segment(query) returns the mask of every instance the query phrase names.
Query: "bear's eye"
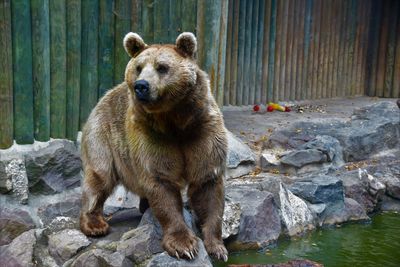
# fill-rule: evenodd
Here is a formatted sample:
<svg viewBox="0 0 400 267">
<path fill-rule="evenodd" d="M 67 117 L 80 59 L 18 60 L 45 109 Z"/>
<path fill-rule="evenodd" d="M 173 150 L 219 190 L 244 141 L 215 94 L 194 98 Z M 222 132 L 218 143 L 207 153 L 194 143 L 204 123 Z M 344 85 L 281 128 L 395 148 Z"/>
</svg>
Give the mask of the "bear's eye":
<svg viewBox="0 0 400 267">
<path fill-rule="evenodd" d="M 142 67 L 141 66 L 137 66 L 136 68 L 137 74 L 140 74 L 142 70 Z"/>
<path fill-rule="evenodd" d="M 164 74 L 168 72 L 169 68 L 167 65 L 161 64 L 159 65 L 158 65 L 156 69 L 158 73 L 159 72 L 160 74 Z"/>
</svg>

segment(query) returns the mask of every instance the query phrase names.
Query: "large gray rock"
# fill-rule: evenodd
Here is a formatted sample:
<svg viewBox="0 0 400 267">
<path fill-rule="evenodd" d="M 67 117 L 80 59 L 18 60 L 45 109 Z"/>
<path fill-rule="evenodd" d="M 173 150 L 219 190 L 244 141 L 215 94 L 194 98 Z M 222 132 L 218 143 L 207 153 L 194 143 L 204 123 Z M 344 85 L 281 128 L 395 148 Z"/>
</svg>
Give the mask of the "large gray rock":
<svg viewBox="0 0 400 267">
<path fill-rule="evenodd" d="M 280 208 L 282 221 L 284 224 L 288 234 L 291 236 L 296 235 L 305 231 L 310 230 L 315 228 L 313 222 L 314 218 L 306 203 L 300 198 L 296 196 L 282 184 L 280 184 L 280 191 L 279 195 L 280 199 Z"/>
<path fill-rule="evenodd" d="M 99 249 L 94 249 L 83 253 L 72 262 L 71 267 L 101 267 L 105 266 L 110 267 L 130 267 L 135 265 L 131 261 L 119 253 L 117 252 L 112 252 Z"/>
<path fill-rule="evenodd" d="M 229 237 L 237 234 L 239 230 L 241 214 L 242 213 L 241 208 L 239 203 L 226 202 L 223 216 L 222 229 L 222 238 L 225 239 Z"/>
<path fill-rule="evenodd" d="M 34 247 L 37 240 L 36 231 L 37 230 L 33 229 L 23 233 L 12 241 L 9 245 L 3 246 L 0 247 L 0 266 L 7 267 L 27 267 L 34 266 L 33 259 L 33 255 Z"/>
<path fill-rule="evenodd" d="M 199 250 L 198 254 L 195 259 L 190 261 L 188 260 L 182 259 L 178 259 L 174 257 L 169 256 L 166 252 L 159 254 L 152 258 L 150 262 L 147 265 L 147 267 L 212 267 L 212 264 L 210 259 L 205 249 L 203 242 L 200 239 L 198 240 Z"/>
<path fill-rule="evenodd" d="M 71 258 L 84 248 L 90 245 L 91 243 L 85 235 L 81 232 L 75 229 L 68 229 L 55 233 L 49 236 L 48 243 L 49 252 L 51 256 L 55 259 L 58 264 L 61 264 Z"/>
<path fill-rule="evenodd" d="M 285 155 L 281 158 L 281 162 L 287 165 L 293 166 L 297 168 L 301 168 L 305 165 L 315 163 L 320 163 L 327 162 L 327 155 L 322 152 L 316 149 L 306 149 L 304 150 L 296 150 L 289 153 Z"/>
<path fill-rule="evenodd" d="M 229 130 L 227 134 L 228 140 L 228 147 L 227 160 L 226 164 L 227 168 L 226 176 L 228 179 L 238 177 L 250 173 L 254 168 L 255 160 L 255 156 L 251 149 L 239 139 L 232 134 Z"/>
<path fill-rule="evenodd" d="M 37 213 L 40 218 L 45 226 L 49 224 L 57 217 L 61 216 L 65 217 L 78 218 L 79 216 L 81 202 L 81 198 L 80 194 L 65 194 L 65 198 L 53 203 L 44 204 L 38 208 Z"/>
<path fill-rule="evenodd" d="M 227 202 L 238 203 L 241 209 L 241 214 L 239 230 L 235 240 L 236 245 L 240 246 L 243 245 L 255 247 L 263 247 L 278 239 L 281 232 L 281 222 L 278 210 L 274 202 L 274 195 L 266 191 L 261 191 L 253 186 L 245 185 L 228 186 L 225 193 Z"/>
<path fill-rule="evenodd" d="M 0 192 L 1 194 L 5 194 L 11 191 L 12 189 L 12 183 L 11 178 L 6 172 L 6 166 L 8 163 L 9 162 L 1 161 L 0 162 Z"/>
<path fill-rule="evenodd" d="M 343 202 L 344 198 L 343 184 L 341 180 L 335 177 L 323 175 L 320 175 L 315 177 L 305 178 L 299 181 L 294 182 L 289 188 L 293 193 L 303 199 L 304 199 L 313 204 L 317 204 L 322 203 L 326 204 L 333 203 L 339 201 Z"/>
<path fill-rule="evenodd" d="M 365 210 L 359 203 L 354 200 L 350 198 L 344 198 L 344 206 L 339 203 L 328 213 L 323 217 L 322 224 L 327 225 L 341 224 L 342 223 L 352 221 L 368 220 L 370 219 L 367 215 Z"/>
<path fill-rule="evenodd" d="M 40 149 L 37 151 L 31 151 L 25 155 L 25 163 L 30 187 L 33 192 L 46 193 L 57 193 L 69 189 L 77 187 L 80 185 L 82 164 L 81 163 L 80 154 L 73 142 L 65 140 L 52 140 L 47 147 Z"/>
<path fill-rule="evenodd" d="M 354 114 L 349 122 L 332 121 L 320 123 L 310 122 L 300 122 L 292 124 L 292 126 L 286 129 L 276 131 L 271 135 L 270 140 L 271 145 L 287 148 L 296 148 L 301 144 L 313 139 L 318 135 L 327 135 L 336 138 L 340 143 L 343 149 L 343 159 L 347 162 L 364 160 L 377 153 L 383 150 L 388 149 L 398 148 L 400 144 L 400 125 L 399 120 L 400 112 L 393 102 L 381 102 L 354 111 Z M 296 140 L 302 140 L 302 142 L 296 142 Z"/>
<path fill-rule="evenodd" d="M 29 230 L 35 228 L 35 225 L 29 213 L 26 211 L 20 209 L 14 208 L 13 209 L 4 207 L 0 207 L 0 246 L 8 244 L 15 238 L 24 232 Z"/>
<path fill-rule="evenodd" d="M 136 228 L 126 233 L 122 236 L 121 240 L 117 246 L 117 252 L 126 257 L 130 259 L 134 263 L 138 264 L 144 261 L 149 258 L 154 254 L 159 253 L 163 251 L 161 244 L 160 235 L 156 232 L 155 228 L 156 226 L 151 224 L 147 224 Z"/>
<path fill-rule="evenodd" d="M 345 196 L 353 199 L 359 203 L 367 213 L 373 212 L 377 209 L 377 205 L 381 199 L 385 191 L 385 186 L 377 179 L 368 173 L 366 170 L 359 169 L 355 171 L 350 171 L 342 174 L 340 178 L 343 182 Z"/>
<path fill-rule="evenodd" d="M 9 161 L 5 167 L 5 171 L 7 175 L 11 181 L 11 185 L 14 196 L 16 197 L 21 204 L 27 204 L 28 202 L 28 197 L 29 193 L 28 186 L 28 180 L 25 167 L 24 161 L 21 159 L 13 159 Z"/>
</svg>

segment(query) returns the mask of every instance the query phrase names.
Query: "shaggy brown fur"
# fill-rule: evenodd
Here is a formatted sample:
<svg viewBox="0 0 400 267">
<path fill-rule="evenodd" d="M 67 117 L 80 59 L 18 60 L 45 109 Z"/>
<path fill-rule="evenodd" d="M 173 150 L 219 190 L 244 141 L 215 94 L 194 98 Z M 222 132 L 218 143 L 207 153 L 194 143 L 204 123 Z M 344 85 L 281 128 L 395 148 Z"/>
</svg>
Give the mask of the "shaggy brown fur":
<svg viewBox="0 0 400 267">
<path fill-rule="evenodd" d="M 170 255 L 192 259 L 198 252 L 197 238 L 183 220 L 181 190 L 188 186 L 189 203 L 199 219 L 206 250 L 211 255 L 222 260 L 227 260 L 227 253 L 221 237 L 222 218 L 224 206 L 223 178 L 225 167 L 227 145 L 226 134 L 222 116 L 212 96 L 207 76 L 197 65 L 194 59 L 197 44 L 194 35 L 190 33 L 184 33 L 177 37 L 176 45 L 146 45 L 138 34 L 128 33 L 124 40 L 125 48 L 132 58 L 126 68 L 125 81 L 108 92 L 100 101 L 91 113 L 83 131 L 82 148 L 82 156 L 85 175 L 83 187 L 83 202 L 80 223 L 81 230 L 90 237 L 108 234 L 109 228 L 102 215 L 103 204 L 119 182 L 142 198 L 141 211 L 145 210 L 148 204 L 163 228 L 163 247 Z M 136 80 L 146 80 L 149 85 L 150 101 L 143 102 L 137 97 L 134 86 Z"/>
</svg>

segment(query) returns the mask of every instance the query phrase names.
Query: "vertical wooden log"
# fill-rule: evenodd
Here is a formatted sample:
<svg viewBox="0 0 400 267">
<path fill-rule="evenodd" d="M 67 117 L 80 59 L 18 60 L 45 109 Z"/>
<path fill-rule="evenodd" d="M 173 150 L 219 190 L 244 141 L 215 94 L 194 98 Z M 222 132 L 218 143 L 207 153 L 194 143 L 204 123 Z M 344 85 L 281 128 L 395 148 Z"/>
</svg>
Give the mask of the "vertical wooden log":
<svg viewBox="0 0 400 267">
<path fill-rule="evenodd" d="M 280 53 L 281 61 L 279 73 L 280 77 L 279 78 L 279 96 L 278 100 L 285 100 L 286 94 L 285 96 L 286 91 L 285 87 L 286 65 L 286 56 L 287 58 L 286 52 L 288 31 L 289 9 L 289 4 L 290 0 L 280 0 L 283 1 L 282 18 L 282 24 L 281 31 L 282 29 L 281 38 L 281 46 Z"/>
<path fill-rule="evenodd" d="M 130 17 L 131 21 L 130 23 L 131 27 L 131 31 L 134 32 L 138 33 L 141 36 L 143 36 L 142 19 L 142 1 L 140 0 L 132 0 L 131 5 L 131 12 Z"/>
<path fill-rule="evenodd" d="M 376 83 L 378 60 L 379 42 L 381 19 L 382 15 L 383 1 L 372 1 L 370 13 L 375 15 L 371 16 L 370 25 L 369 37 L 368 38 L 367 59 L 365 73 L 365 77 L 368 79 L 366 91 L 367 91 L 367 95 L 372 96 L 376 96 Z"/>
<path fill-rule="evenodd" d="M 114 55 L 115 51 L 114 46 L 114 15 L 113 11 L 114 7 L 114 1 L 106 0 L 99 0 L 99 37 L 98 43 L 99 49 L 98 53 L 99 57 L 98 62 L 98 83 L 99 81 L 98 90 L 98 98 L 102 97 L 114 84 Z M 116 45 L 123 46 L 121 39 L 119 43 L 116 39 Z M 121 69 L 118 71 L 122 71 Z"/>
<path fill-rule="evenodd" d="M 171 43 L 175 43 L 175 41 L 177 37 L 182 31 L 182 19 L 181 15 L 182 5 L 182 0 L 169 0 L 169 21 L 170 19 L 169 26 L 169 32 L 168 42 Z"/>
<path fill-rule="evenodd" d="M 362 23 L 363 25 L 361 37 L 361 56 L 360 54 L 361 60 L 361 66 L 358 70 L 358 78 L 360 86 L 359 91 L 360 89 L 359 93 L 360 95 L 364 95 L 368 92 L 366 90 L 367 88 L 367 77 L 365 77 L 365 75 L 367 67 L 366 63 L 367 61 L 367 56 L 368 38 L 370 26 L 370 10 L 371 2 L 373 1 L 362 1 L 363 14 L 362 15 Z"/>
<path fill-rule="evenodd" d="M 313 13 L 313 0 L 306 0 L 305 6 L 304 37 L 304 66 L 302 78 L 302 90 L 301 99 L 310 99 L 312 94 L 311 85 L 312 70 L 312 66 L 313 58 L 312 60 L 313 52 L 313 40 L 314 36 L 312 31 L 314 23 L 312 23 Z"/>
<path fill-rule="evenodd" d="M 320 48 L 321 25 L 322 7 L 321 9 L 322 4 L 322 0 L 316 0 L 314 4 L 315 4 L 315 7 L 313 17 L 315 19 L 313 22 L 314 26 L 313 39 L 313 58 L 312 87 L 312 93 L 311 97 L 312 99 L 319 98 L 321 97 L 320 92 L 318 85 L 318 79 L 320 74 L 319 72 L 320 64 L 319 66 L 319 61 L 321 58 L 319 54 Z"/>
<path fill-rule="evenodd" d="M 163 0 L 155 0 L 154 3 L 154 43 L 159 43 L 163 44 L 170 43 L 169 38 L 169 31 L 172 29 L 169 29 L 170 25 L 170 20 L 169 16 L 170 10 L 169 1 Z"/>
<path fill-rule="evenodd" d="M 297 84 L 298 59 L 298 55 L 301 49 L 299 44 L 301 40 L 300 41 L 301 36 L 303 33 L 303 29 L 300 29 L 301 25 L 301 21 L 304 21 L 304 16 L 301 17 L 301 0 L 296 0 L 294 4 L 293 27 L 293 35 L 292 56 L 290 81 L 290 100 L 296 100 L 297 90 L 296 84 Z"/>
<path fill-rule="evenodd" d="M 59 0 L 61 1 L 49 1 L 50 13 L 50 61 L 51 83 L 50 105 L 51 119 L 51 137 L 56 138 L 65 138 L 66 134 L 66 14 L 65 1 Z"/>
<path fill-rule="evenodd" d="M 114 8 L 115 20 L 115 37 L 114 52 L 115 50 L 114 57 L 114 84 L 120 83 L 124 81 L 125 68 L 130 58 L 127 54 L 123 46 L 123 39 L 126 34 L 130 31 L 130 15 L 131 7 L 130 5 L 131 1 L 123 0 L 115 0 Z"/>
<path fill-rule="evenodd" d="M 246 7 L 245 38 L 244 47 L 245 45 L 244 52 L 244 66 L 243 73 L 244 71 L 243 84 L 243 103 L 244 105 L 248 105 L 250 104 L 249 100 L 250 82 L 250 75 L 251 77 L 250 70 L 251 54 L 252 42 L 251 38 L 252 26 L 252 11 L 253 1 L 247 1 Z"/>
<path fill-rule="evenodd" d="M 400 98 L 400 15 L 398 12 L 397 15 L 397 27 L 396 42 L 396 46 L 394 70 L 393 81 L 393 88 L 391 97 L 396 98 Z"/>
<path fill-rule="evenodd" d="M 389 21 L 391 6 L 389 1 L 384 1 L 384 8 L 380 33 L 379 49 L 378 62 L 377 76 L 376 87 L 377 89 L 376 96 L 383 97 L 384 95 L 384 87 L 386 67 L 386 58 L 388 38 L 389 28 Z"/>
<path fill-rule="evenodd" d="M 198 18 L 197 22 L 198 36 L 198 60 L 202 68 L 209 74 L 211 87 L 214 96 L 217 96 L 218 84 L 217 82 L 218 74 L 219 52 L 221 51 L 220 45 L 224 46 L 224 41 L 221 37 L 221 19 L 226 19 L 226 15 L 223 14 L 227 12 L 221 8 L 225 5 L 218 1 L 204 0 L 198 0 Z M 223 35 L 226 35 L 226 29 L 222 29 Z M 220 17 L 225 15 L 225 18 Z"/>
<path fill-rule="evenodd" d="M 266 1 L 261 1 L 265 3 L 264 18 L 264 26 L 263 37 L 264 35 L 262 50 L 262 72 L 261 76 L 262 82 L 262 86 L 261 103 L 266 104 L 268 98 L 269 86 L 269 76 L 270 70 L 269 61 L 272 47 L 270 47 L 271 44 L 275 45 L 275 41 L 271 42 L 271 35 L 272 9 L 273 5 L 272 5 L 274 1 L 270 0 Z"/>
<path fill-rule="evenodd" d="M 346 77 L 347 91 L 347 95 L 352 96 L 355 94 L 355 90 L 353 82 L 353 75 L 355 56 L 354 58 L 355 52 L 355 41 L 357 25 L 357 4 L 356 0 L 351 0 L 351 5 L 349 21 L 349 38 L 348 57 Z"/>
<path fill-rule="evenodd" d="M 216 100 L 219 106 L 223 105 L 225 75 L 226 61 L 226 55 L 225 50 L 226 52 L 227 33 L 227 29 L 228 7 L 228 1 L 222 1 L 220 9 L 220 17 L 219 38 L 219 42 L 217 54 L 218 60 L 217 73 L 216 90 L 217 88 Z"/>
<path fill-rule="evenodd" d="M 233 0 L 234 2 L 233 9 L 233 29 L 234 31 L 232 41 L 232 50 L 231 55 L 232 59 L 231 70 L 230 97 L 230 104 L 235 105 L 239 105 L 238 100 L 237 92 L 238 84 L 238 80 L 240 75 L 238 72 L 238 68 L 239 68 L 238 64 L 239 42 L 239 24 L 240 18 L 239 14 L 240 0 Z"/>
<path fill-rule="evenodd" d="M 299 10 L 298 12 L 299 16 L 298 20 L 299 26 L 297 35 L 298 40 L 297 47 L 297 59 L 296 74 L 295 72 L 296 79 L 294 84 L 295 90 L 295 99 L 297 100 L 304 99 L 305 89 L 303 86 L 303 74 L 306 70 L 306 59 L 305 55 L 306 45 L 306 37 L 305 39 L 306 34 L 305 21 L 307 20 L 306 13 L 306 0 L 299 0 Z"/>
<path fill-rule="evenodd" d="M 386 64 L 385 75 L 384 86 L 383 97 L 391 97 L 392 93 L 394 68 L 395 57 L 396 35 L 396 30 L 397 22 L 399 15 L 399 1 L 393 0 L 390 3 L 389 25 L 388 26 L 388 36 L 386 56 Z"/>
<path fill-rule="evenodd" d="M 266 23 L 265 20 L 265 10 L 266 1 L 262 0 L 259 0 L 259 4 L 258 17 L 259 20 L 257 32 L 257 44 L 256 67 L 256 82 L 255 80 L 256 88 L 256 92 L 257 92 L 255 100 L 256 103 L 264 103 L 263 96 L 265 97 L 266 93 L 263 87 L 263 81 L 262 77 L 263 73 L 263 66 L 267 67 L 263 63 L 263 56 L 264 58 L 263 49 L 263 42 L 270 42 L 268 37 L 268 41 L 265 41 L 266 36 L 264 34 L 264 27 Z"/>
<path fill-rule="evenodd" d="M 49 0 L 32 0 L 31 3 L 32 27 L 32 45 L 33 79 L 34 101 L 34 136 L 36 140 L 43 141 L 48 141 L 50 137 L 50 40 L 49 17 Z"/>
<path fill-rule="evenodd" d="M 334 25 L 335 23 L 334 32 L 334 44 L 333 61 L 332 82 L 332 96 L 337 98 L 338 94 L 338 72 L 339 60 L 340 54 L 339 56 L 340 37 L 339 39 L 341 29 L 341 25 L 342 5 L 343 1 L 337 1 L 335 4 L 335 14 Z"/>
<path fill-rule="evenodd" d="M 256 0 L 252 2 L 252 18 L 251 41 L 251 49 L 250 62 L 251 60 L 249 71 L 250 69 L 249 78 L 250 78 L 249 85 L 249 104 L 254 104 L 255 102 L 256 88 L 256 75 L 257 69 L 256 71 L 257 61 L 257 44 L 258 42 L 257 37 L 257 33 L 259 25 L 259 19 L 258 15 L 259 7 L 259 2 L 260 1 Z"/>
<path fill-rule="evenodd" d="M 324 60 L 325 56 L 324 45 L 324 40 L 326 32 L 325 31 L 325 24 L 326 17 L 324 17 L 324 8 L 327 4 L 327 2 L 320 0 L 318 4 L 319 8 L 317 12 L 317 19 L 315 23 L 317 24 L 317 29 L 316 42 L 317 40 L 316 47 L 316 57 L 313 58 L 316 59 L 314 67 L 315 72 L 314 81 L 313 81 L 315 89 L 315 98 L 322 98 L 323 85 L 322 78 L 323 80 Z"/>
<path fill-rule="evenodd" d="M 152 44 L 154 41 L 154 0 L 143 0 L 142 9 L 142 17 L 143 35 L 143 39 L 145 43 Z"/>
<path fill-rule="evenodd" d="M 334 1 L 330 1 L 330 6 L 328 11 L 329 13 L 329 19 L 327 23 L 328 23 L 327 49 L 326 70 L 325 79 L 326 89 L 326 93 L 325 97 L 327 98 L 331 98 L 333 89 L 332 88 L 332 80 L 333 62 L 334 40 L 334 27 L 336 22 L 335 19 L 335 8 L 336 2 Z"/>
<path fill-rule="evenodd" d="M 228 105 L 230 102 L 230 93 L 231 79 L 232 55 L 233 36 L 234 32 L 233 25 L 233 19 L 234 19 L 233 15 L 234 7 L 233 9 L 234 4 L 234 0 L 229 0 L 228 3 L 228 14 L 227 33 L 226 56 L 226 70 L 225 74 L 224 95 L 224 102 L 223 100 L 224 105 Z"/>
<path fill-rule="evenodd" d="M 292 50 L 293 52 L 294 34 L 294 22 L 295 18 L 294 14 L 295 6 L 294 8 L 295 3 L 295 0 L 293 0 L 288 2 L 288 16 L 287 29 L 286 44 L 286 48 L 285 55 L 286 53 L 285 71 L 284 82 L 285 94 L 285 98 L 281 100 L 287 100 L 292 99 L 291 85 L 292 73 L 293 57 Z"/>
<path fill-rule="evenodd" d="M 0 78 L 0 129 L 0 149 L 5 149 L 9 147 L 13 144 L 13 129 L 14 125 L 13 102 L 13 76 L 12 51 L 13 53 L 12 44 L 11 17 L 11 6 L 9 0 L 5 0 L 0 3 Z"/>
<path fill-rule="evenodd" d="M 272 100 L 277 101 L 280 97 L 280 75 L 281 63 L 282 37 L 283 33 L 282 28 L 284 12 L 284 2 L 282 1 L 277 1 L 276 22 L 275 48 L 274 73 L 274 77 L 270 77 L 273 81 L 273 96 Z"/>
<path fill-rule="evenodd" d="M 182 3 L 182 15 L 181 13 L 182 19 L 182 31 L 186 31 L 193 32 L 195 35 L 196 33 L 197 11 L 197 0 L 183 0 Z M 239 17 L 235 18 L 238 19 L 238 18 Z"/>
<path fill-rule="evenodd" d="M 352 82 L 351 87 L 353 91 L 352 90 L 352 95 L 358 95 L 359 89 L 358 69 L 361 67 L 360 60 L 361 60 L 360 55 L 361 51 L 361 36 L 362 32 L 361 32 L 363 24 L 362 17 L 361 18 L 362 12 L 362 4 L 361 2 L 357 0 L 356 3 L 357 8 L 355 20 L 356 20 L 356 29 L 354 45 L 353 67 L 352 74 Z"/>
<path fill-rule="evenodd" d="M 97 1 L 82 1 L 82 30 L 81 53 L 81 60 L 80 105 L 80 126 L 82 128 L 88 117 L 92 109 L 95 105 L 97 101 L 98 85 L 98 32 L 99 6 Z"/>
<path fill-rule="evenodd" d="M 323 41 L 323 52 L 322 65 L 323 63 L 322 72 L 321 83 L 320 87 L 322 91 L 322 98 L 326 98 L 329 97 L 329 84 L 328 80 L 329 74 L 328 75 L 329 69 L 330 38 L 331 32 L 330 27 L 332 23 L 331 16 L 332 18 L 332 1 L 326 1 L 326 5 L 324 5 L 324 10 L 325 16 L 323 19 L 323 31 L 322 35 Z"/>
<path fill-rule="evenodd" d="M 33 95 L 32 64 L 32 52 L 31 29 L 30 0 L 26 0 L 24 1 L 11 1 L 12 21 L 12 39 L 13 71 L 14 99 L 14 133 L 16 142 L 20 144 L 34 143 Z"/>
<path fill-rule="evenodd" d="M 350 1 L 345 1 L 342 6 L 341 13 L 341 25 L 339 34 L 339 42 L 338 73 L 337 83 L 338 87 L 338 96 L 343 96 L 345 95 L 345 91 L 344 76 L 345 75 L 344 68 L 345 57 L 346 39 L 346 30 L 348 27 L 347 23 L 348 3 Z"/>
<path fill-rule="evenodd" d="M 66 87 L 67 95 L 67 106 L 66 137 L 72 140 L 76 140 L 77 134 L 79 130 L 80 94 L 80 85 L 81 63 L 81 0 L 69 0 L 66 2 L 67 30 L 67 83 Z"/>
<path fill-rule="evenodd" d="M 245 53 L 245 40 L 246 6 L 246 2 L 248 2 L 244 0 L 240 0 L 239 15 L 239 21 L 238 44 L 238 53 L 237 72 L 238 76 L 237 83 L 237 90 L 236 94 L 237 100 L 237 105 L 240 105 L 239 106 L 243 104 L 243 93 L 244 81 L 243 83 L 244 77 L 244 65 L 245 59 L 244 61 Z"/>
</svg>

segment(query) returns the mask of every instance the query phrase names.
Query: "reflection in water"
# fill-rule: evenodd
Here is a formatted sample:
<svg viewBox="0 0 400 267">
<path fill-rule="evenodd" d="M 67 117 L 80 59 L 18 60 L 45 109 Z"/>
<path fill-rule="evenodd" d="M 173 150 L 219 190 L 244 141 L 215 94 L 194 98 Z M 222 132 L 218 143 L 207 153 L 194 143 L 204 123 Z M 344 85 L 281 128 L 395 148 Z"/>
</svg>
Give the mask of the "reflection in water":
<svg viewBox="0 0 400 267">
<path fill-rule="evenodd" d="M 307 259 L 323 263 L 326 267 L 347 266 L 355 267 L 360 266 L 366 267 L 370 266 L 374 266 L 396 267 L 400 266 L 400 214 L 396 213 L 385 213 L 374 216 L 370 223 L 347 224 L 339 228 L 332 228 L 315 231 L 300 238 L 289 240 L 279 240 L 277 246 L 268 249 L 262 252 L 248 251 L 230 254 L 229 263 L 234 263 L 263 264 L 284 262 L 293 259 Z M 225 266 L 228 264 L 223 264 L 219 262 L 214 266 Z"/>
</svg>

